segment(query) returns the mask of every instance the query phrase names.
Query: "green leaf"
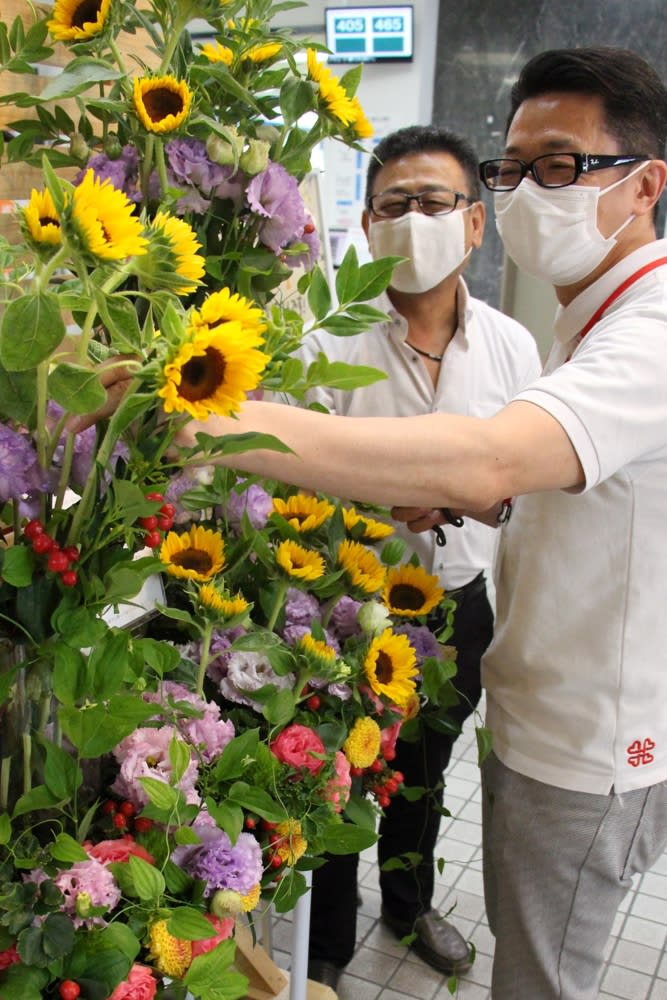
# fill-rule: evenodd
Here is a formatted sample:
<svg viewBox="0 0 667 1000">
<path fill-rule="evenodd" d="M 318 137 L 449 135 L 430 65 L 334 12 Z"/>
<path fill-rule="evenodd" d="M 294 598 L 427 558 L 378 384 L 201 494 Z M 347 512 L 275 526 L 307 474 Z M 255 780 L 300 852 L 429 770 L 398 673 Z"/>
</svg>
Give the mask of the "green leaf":
<svg viewBox="0 0 667 1000">
<path fill-rule="evenodd" d="M 328 825 L 323 832 L 322 839 L 326 852 L 336 855 L 358 853 L 368 848 L 377 841 L 377 835 L 374 830 L 370 830 L 355 826 L 349 823 L 341 823 Z"/>
<path fill-rule="evenodd" d="M 285 123 L 289 125 L 294 124 L 307 111 L 313 107 L 314 98 L 312 85 L 305 80 L 291 77 L 284 82 L 280 92 L 280 107 Z"/>
<path fill-rule="evenodd" d="M 105 704 L 87 705 L 80 708 L 61 705 L 58 714 L 63 731 L 84 758 L 93 758 L 109 752 L 138 726 L 155 714 L 155 706 L 147 704 L 142 699 L 130 696 L 116 695 Z"/>
<path fill-rule="evenodd" d="M 336 275 L 335 284 L 337 297 L 339 304 L 345 304 L 352 301 L 356 298 L 356 292 L 359 282 L 359 267 L 357 251 L 352 243 L 348 248 L 338 269 Z"/>
<path fill-rule="evenodd" d="M 60 800 L 72 799 L 82 783 L 82 775 L 76 759 L 69 753 L 57 745 L 42 737 L 40 741 L 45 750 L 44 779 L 46 785 L 50 792 Z"/>
<path fill-rule="evenodd" d="M 296 709 L 296 704 L 294 692 L 290 689 L 283 688 L 276 691 L 269 699 L 263 708 L 263 713 L 268 722 L 273 725 L 280 726 L 286 725 L 294 716 Z"/>
<path fill-rule="evenodd" d="M 228 780 L 241 776 L 248 764 L 255 761 L 259 739 L 259 729 L 255 728 L 244 732 L 230 741 L 224 749 L 214 768 L 213 774 L 216 780 L 221 781 Z"/>
<path fill-rule="evenodd" d="M 191 907 L 183 906 L 172 909 L 167 924 L 167 931 L 179 939 L 192 941 L 208 939 L 215 935 L 215 931 L 210 922 L 206 920 L 202 912 Z"/>
<path fill-rule="evenodd" d="M 377 813 L 371 802 L 367 798 L 356 793 L 352 793 L 349 799 L 344 812 L 345 818 L 350 822 L 366 830 L 375 832 L 377 821 Z"/>
<path fill-rule="evenodd" d="M 130 636 L 126 630 L 120 629 L 107 633 L 102 641 L 94 646 L 89 656 L 88 663 L 88 673 L 90 693 L 91 698 L 97 700 L 105 700 L 117 693 L 123 681 L 127 665 Z"/>
<path fill-rule="evenodd" d="M 213 818 L 218 826 L 226 832 L 233 844 L 237 841 L 239 835 L 242 831 L 244 823 L 244 813 L 242 808 L 236 804 L 225 801 L 217 802 L 208 797 L 207 802 L 208 812 Z"/>
<path fill-rule="evenodd" d="M 272 899 L 273 908 L 279 913 L 284 913 L 293 910 L 298 899 L 305 894 L 308 889 L 304 876 L 299 871 L 293 870 L 288 878 L 283 878 L 279 884 L 277 889 Z"/>
<path fill-rule="evenodd" d="M 87 686 L 86 660 L 80 651 L 62 643 L 54 643 L 53 691 L 56 697 L 63 704 L 72 705 L 85 697 Z"/>
<path fill-rule="evenodd" d="M 179 651 L 172 645 L 163 641 L 146 638 L 133 641 L 135 650 L 139 653 L 146 664 L 150 666 L 160 677 L 173 670 L 179 665 L 181 658 Z"/>
<path fill-rule="evenodd" d="M 48 383 L 50 395 L 65 411 L 80 414 L 91 413 L 100 407 L 106 401 L 106 393 L 100 382 L 96 373 L 87 368 L 73 364 L 61 363 L 49 374 Z"/>
<path fill-rule="evenodd" d="M 226 456 L 258 449 L 266 449 L 290 454 L 291 449 L 272 434 L 249 432 L 233 435 L 225 435 L 221 437 L 215 437 L 201 432 L 196 435 L 198 446 L 192 450 L 197 452 L 200 448 L 209 452 Z"/>
<path fill-rule="evenodd" d="M 10 818 L 8 813 L 6 812 L 0 814 L 0 845 L 5 845 L 9 843 L 11 837 L 12 827 Z"/>
<path fill-rule="evenodd" d="M 168 751 L 172 770 L 172 781 L 177 784 L 184 774 L 191 760 L 191 754 L 189 749 L 183 741 L 173 736 L 170 742 Z"/>
<path fill-rule="evenodd" d="M 191 994 L 204 1000 L 240 1000 L 247 995 L 248 978 L 230 969 L 235 953 L 234 941 L 228 940 L 220 943 L 208 953 L 195 957 L 183 981 Z"/>
<path fill-rule="evenodd" d="M 51 808 L 59 803 L 59 799 L 44 785 L 39 785 L 30 790 L 29 792 L 20 797 L 14 809 L 13 814 L 14 818 L 25 814 L 35 810 Z"/>
<path fill-rule="evenodd" d="M 493 739 L 491 730 L 485 727 L 476 727 L 475 731 L 478 751 L 478 765 L 481 765 L 492 750 Z"/>
<path fill-rule="evenodd" d="M 41 96 L 42 101 L 52 101 L 74 96 L 88 89 L 92 84 L 121 79 L 126 75 L 111 64 L 97 58 L 83 58 L 78 60 L 73 60 L 65 70 L 50 81 L 42 91 Z"/>
<path fill-rule="evenodd" d="M 152 865 L 135 855 L 131 855 L 129 859 L 129 867 L 135 886 L 137 894 L 141 900 L 157 900 L 164 892 L 166 887 L 164 878 L 160 871 Z"/>
<path fill-rule="evenodd" d="M 22 961 L 27 965 L 43 968 L 55 959 L 63 958 L 70 953 L 74 945 L 74 928 L 71 919 L 63 913 L 50 913 L 39 927 L 28 927 L 20 933 L 17 940 L 17 948 Z"/>
<path fill-rule="evenodd" d="M 317 321 L 322 320 L 328 313 L 331 307 L 331 293 L 323 273 L 318 266 L 313 271 L 310 285 L 307 296 L 309 308 Z"/>
<path fill-rule="evenodd" d="M 0 330 L 0 361 L 7 371 L 20 372 L 27 371 L 34 368 L 51 355 L 61 342 L 65 334 L 65 326 L 56 296 L 50 292 L 34 292 L 13 301 L 6 307 Z"/>
<path fill-rule="evenodd" d="M 138 778 L 151 803 L 159 809 L 169 812 L 173 810 L 177 807 L 181 797 L 178 790 L 158 779 L 147 777 Z"/>
<path fill-rule="evenodd" d="M 387 378 L 387 374 L 376 368 L 358 365 L 353 365 L 342 362 L 329 362 L 324 354 L 320 352 L 316 360 L 309 365 L 305 384 L 309 388 L 316 385 L 345 390 L 349 390 L 373 384 Z"/>
<path fill-rule="evenodd" d="M 1 563 L 2 577 L 6 582 L 12 586 L 19 588 L 27 587 L 31 582 L 33 577 L 35 562 L 32 550 L 23 545 L 15 545 L 3 550 Z"/>
<path fill-rule="evenodd" d="M 14 420 L 20 424 L 28 425 L 35 409 L 37 394 L 37 383 L 34 371 L 18 372 L 8 372 L 0 365 L 0 418 Z"/>
<path fill-rule="evenodd" d="M 358 284 L 354 296 L 355 302 L 364 301 L 375 298 L 388 286 L 395 266 L 406 258 L 393 256 L 383 258 L 363 264 L 360 268 Z"/>
<path fill-rule="evenodd" d="M 55 860 L 60 861 L 74 863 L 81 861 L 89 861 L 89 856 L 83 847 L 73 838 L 65 833 L 59 833 L 50 845 L 50 853 Z"/>
<path fill-rule="evenodd" d="M 260 788 L 251 786 L 244 782 L 235 782 L 229 790 L 229 800 L 245 809 L 258 815 L 269 822 L 280 822 L 288 818 L 285 809 L 276 802 L 267 792 Z"/>
<path fill-rule="evenodd" d="M 135 353 L 142 343 L 141 329 L 138 320 L 136 306 L 126 297 L 119 295 L 105 295 L 100 291 L 97 297 L 97 304 L 100 315 L 110 335 L 111 343 L 114 349 L 122 353 Z"/>
<path fill-rule="evenodd" d="M 19 963 L 11 966 L 0 974 L 0 997 L 4 1000 L 43 1000 L 44 990 L 50 978 L 49 974 L 44 970 Z"/>
</svg>

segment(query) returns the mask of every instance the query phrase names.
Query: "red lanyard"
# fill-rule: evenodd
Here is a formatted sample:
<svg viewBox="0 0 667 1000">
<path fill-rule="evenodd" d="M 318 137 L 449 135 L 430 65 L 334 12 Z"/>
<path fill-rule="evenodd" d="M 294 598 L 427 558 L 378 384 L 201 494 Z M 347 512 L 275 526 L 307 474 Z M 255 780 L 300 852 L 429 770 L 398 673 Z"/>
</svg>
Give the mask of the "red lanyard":
<svg viewBox="0 0 667 1000">
<path fill-rule="evenodd" d="M 667 264 L 667 257 L 661 257 L 645 265 L 632 274 L 627 278 L 616 288 L 596 311 L 579 333 L 575 347 L 566 360 L 569 361 L 574 351 L 591 329 L 597 324 L 611 304 L 636 282 L 646 274 L 659 267 Z"/>
</svg>

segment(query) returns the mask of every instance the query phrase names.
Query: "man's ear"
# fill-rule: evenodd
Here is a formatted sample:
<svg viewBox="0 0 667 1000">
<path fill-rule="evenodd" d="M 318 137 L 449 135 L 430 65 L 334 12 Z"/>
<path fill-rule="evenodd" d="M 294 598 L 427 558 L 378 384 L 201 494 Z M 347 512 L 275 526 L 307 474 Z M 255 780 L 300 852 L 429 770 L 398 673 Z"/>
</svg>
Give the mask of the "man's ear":
<svg viewBox="0 0 667 1000">
<path fill-rule="evenodd" d="M 483 202 L 479 201 L 473 203 L 470 209 L 471 239 L 471 244 L 474 249 L 479 249 L 482 244 L 486 218 L 486 210 Z"/>
<path fill-rule="evenodd" d="M 369 225 L 370 225 L 369 213 L 367 209 L 364 209 L 362 213 L 361 220 L 361 225 L 365 235 L 368 240 Z"/>
<path fill-rule="evenodd" d="M 659 199 L 667 182 L 667 163 L 662 160 L 656 159 L 650 161 L 646 169 L 637 178 L 639 183 L 635 198 L 635 214 L 639 215 L 651 212 Z"/>
</svg>

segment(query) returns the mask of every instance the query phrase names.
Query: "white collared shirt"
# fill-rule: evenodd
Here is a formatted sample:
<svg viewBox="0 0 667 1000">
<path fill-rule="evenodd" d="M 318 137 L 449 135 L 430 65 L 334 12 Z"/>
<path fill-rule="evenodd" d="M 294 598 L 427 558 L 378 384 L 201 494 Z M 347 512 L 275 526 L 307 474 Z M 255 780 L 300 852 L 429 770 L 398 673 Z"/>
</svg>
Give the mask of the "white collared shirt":
<svg viewBox="0 0 667 1000">
<path fill-rule="evenodd" d="M 407 322 L 385 295 L 372 304 L 389 315 L 389 321 L 377 324 L 365 333 L 351 337 L 338 337 L 319 330 L 306 338 L 298 355 L 307 365 L 321 350 L 329 360 L 380 368 L 389 377 L 372 385 L 350 391 L 322 388 L 311 391 L 309 402 L 318 401 L 337 414 L 355 416 L 404 416 L 437 412 L 449 412 L 486 418 L 496 413 L 523 387 L 536 377 L 541 368 L 534 338 L 520 324 L 469 295 L 461 278 L 457 292 L 458 328 L 447 347 L 435 388 L 422 358 L 406 344 Z M 455 589 L 469 582 L 492 563 L 497 531 L 471 519 L 466 519 L 462 528 L 444 525 L 447 542 L 443 548 L 437 547 L 433 531 L 415 535 L 403 525 L 396 525 L 396 531 L 408 544 L 407 558 L 415 550 L 424 569 L 438 577 L 446 590 Z M 434 442 L 433 463 L 438 461 L 437 446 Z"/>
<path fill-rule="evenodd" d="M 542 407 L 558 420 L 571 440 L 583 467 L 585 483 L 580 491 L 553 491 L 519 497 L 502 541 L 496 567 L 497 615 L 495 638 L 483 661 L 483 682 L 487 689 L 488 723 L 493 732 L 494 750 L 507 766 L 540 781 L 576 791 L 604 794 L 642 787 L 667 779 L 667 290 L 667 265 L 649 272 L 617 298 L 579 344 L 576 337 L 596 311 L 622 282 L 646 263 L 667 255 L 667 240 L 646 245 L 625 258 L 556 314 L 555 340 L 543 377 L 515 397 Z"/>
</svg>

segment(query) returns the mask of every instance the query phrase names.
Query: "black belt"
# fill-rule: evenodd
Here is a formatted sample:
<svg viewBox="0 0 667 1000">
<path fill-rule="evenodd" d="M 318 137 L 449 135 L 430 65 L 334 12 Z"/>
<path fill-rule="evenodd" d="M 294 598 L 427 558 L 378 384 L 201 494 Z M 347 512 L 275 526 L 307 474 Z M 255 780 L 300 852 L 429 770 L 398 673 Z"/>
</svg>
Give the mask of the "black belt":
<svg viewBox="0 0 667 1000">
<path fill-rule="evenodd" d="M 458 606 L 473 598 L 486 593 L 486 581 L 484 572 L 482 571 L 474 578 L 466 584 L 461 587 L 451 590 L 445 590 L 445 597 L 455 600 Z"/>
</svg>

